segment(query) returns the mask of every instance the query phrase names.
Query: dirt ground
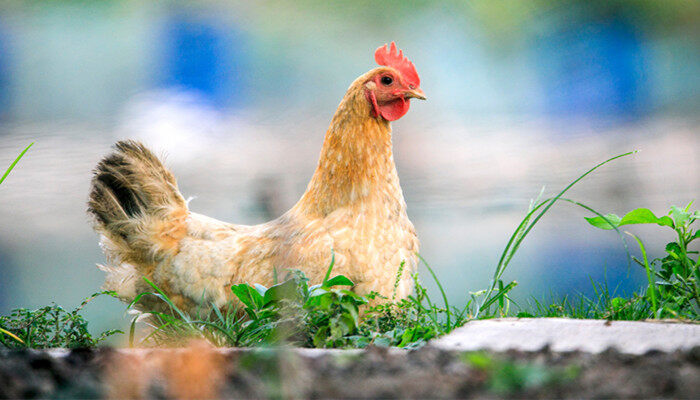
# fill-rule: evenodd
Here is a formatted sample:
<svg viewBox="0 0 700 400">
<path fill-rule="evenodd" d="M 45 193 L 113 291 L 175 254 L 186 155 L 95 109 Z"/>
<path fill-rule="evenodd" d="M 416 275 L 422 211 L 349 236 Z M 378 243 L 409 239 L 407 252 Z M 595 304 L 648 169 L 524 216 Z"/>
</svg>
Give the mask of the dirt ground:
<svg viewBox="0 0 700 400">
<path fill-rule="evenodd" d="M 546 348 L 535 352 L 458 352 L 439 349 L 429 346 L 413 351 L 380 349 L 323 351 L 303 349 L 219 350 L 196 344 L 186 349 L 81 349 L 69 351 L 0 351 L 0 398 L 500 398 L 505 396 L 515 398 L 700 398 L 700 347 L 668 353 L 654 351 L 641 355 L 622 354 L 612 350 L 597 354 L 575 352 L 555 353 Z"/>
</svg>

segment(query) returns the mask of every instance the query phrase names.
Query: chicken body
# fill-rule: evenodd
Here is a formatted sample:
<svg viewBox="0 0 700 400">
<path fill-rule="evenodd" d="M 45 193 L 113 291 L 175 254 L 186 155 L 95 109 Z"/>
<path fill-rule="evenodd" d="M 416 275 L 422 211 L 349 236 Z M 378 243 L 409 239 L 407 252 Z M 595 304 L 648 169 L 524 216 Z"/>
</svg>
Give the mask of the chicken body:
<svg viewBox="0 0 700 400">
<path fill-rule="evenodd" d="M 353 290 L 363 295 L 373 290 L 387 297 L 405 298 L 413 289 L 411 273 L 417 269 L 419 244 L 414 228 L 408 217 L 392 153 L 390 122 L 372 113 L 372 104 L 367 97 L 368 79 L 385 70 L 397 72 L 388 67 L 379 67 L 358 78 L 350 87 L 334 116 L 326 134 L 318 166 L 304 194 L 295 206 L 279 218 L 264 224 L 252 226 L 229 224 L 189 211 L 172 175 L 152 153 L 137 142 L 119 142 L 116 152 L 105 158 L 96 169 L 88 210 L 95 216 L 95 228 L 102 236 L 101 243 L 112 265 L 103 268 L 107 273 L 104 289 L 116 291 L 122 300 L 131 301 L 140 292 L 152 290 L 141 277 L 147 277 L 158 286 L 182 309 L 192 311 L 200 304 L 222 307 L 233 298 L 231 285 L 244 282 L 272 285 L 275 275 L 283 276 L 285 269 L 294 268 L 304 271 L 312 284 L 321 282 L 335 252 L 334 274 L 346 274 L 355 284 Z M 397 282 L 397 273 L 403 263 L 403 271 Z"/>
</svg>

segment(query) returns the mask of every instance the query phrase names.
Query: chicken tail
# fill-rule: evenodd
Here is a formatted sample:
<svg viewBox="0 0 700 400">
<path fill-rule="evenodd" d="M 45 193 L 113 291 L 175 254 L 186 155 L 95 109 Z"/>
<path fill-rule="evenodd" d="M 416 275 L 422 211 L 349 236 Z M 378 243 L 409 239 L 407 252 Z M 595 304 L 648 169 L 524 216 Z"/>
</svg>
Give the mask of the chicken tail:
<svg viewBox="0 0 700 400">
<path fill-rule="evenodd" d="M 152 152 L 140 143 L 135 141 L 121 141 L 115 144 L 115 151 L 101 160 L 95 169 L 88 204 L 88 211 L 94 218 L 94 229 L 102 235 L 102 246 L 109 260 L 119 266 L 114 269 L 105 269 L 108 274 L 105 289 L 116 290 L 110 282 L 125 282 L 123 265 L 127 265 L 134 274 L 149 275 L 156 263 L 178 253 L 180 240 L 186 235 L 188 211 L 186 201 L 180 193 L 173 175 Z"/>
</svg>

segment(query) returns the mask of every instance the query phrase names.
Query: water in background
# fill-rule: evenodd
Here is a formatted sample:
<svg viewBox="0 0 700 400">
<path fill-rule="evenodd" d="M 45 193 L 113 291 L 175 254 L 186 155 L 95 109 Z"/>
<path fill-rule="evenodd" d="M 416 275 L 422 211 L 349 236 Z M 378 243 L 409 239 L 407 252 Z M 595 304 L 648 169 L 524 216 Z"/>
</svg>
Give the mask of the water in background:
<svg viewBox="0 0 700 400">
<path fill-rule="evenodd" d="M 643 205 L 659 213 L 698 198 L 700 139 L 700 83 L 699 6 L 684 2 L 602 2 L 560 2 L 546 7 L 527 2 L 470 2 L 470 8 L 455 2 L 413 7 L 390 1 L 369 10 L 341 2 L 204 3 L 197 6 L 127 1 L 86 3 L 69 1 L 25 3 L 11 1 L 0 7 L 0 167 L 4 169 L 27 143 L 37 142 L 0 189 L 0 313 L 16 307 L 35 307 L 54 301 L 70 307 L 99 288 L 103 276 L 93 265 L 104 261 L 84 210 L 92 168 L 118 138 L 137 138 L 166 157 L 194 211 L 235 223 L 259 223 L 278 216 L 298 199 L 315 167 L 326 127 L 348 84 L 373 66 L 372 51 L 379 45 L 395 39 L 415 63 L 430 101 L 414 103 L 407 116 L 394 123 L 394 152 L 409 212 L 421 239 L 422 253 L 442 280 L 452 302 L 462 304 L 469 292 L 485 288 L 507 239 L 543 186 L 550 195 L 593 165 L 613 155 L 639 148 L 640 153 L 606 166 L 573 189 L 568 195 L 601 211 L 621 213 Z M 592 291 L 589 278 L 629 292 L 642 285 L 642 271 L 628 265 L 623 247 L 615 233 L 593 229 L 581 218 L 588 213 L 561 203 L 532 231 L 505 276 L 520 282 L 514 293 L 516 301 Z M 122 303 L 101 298 L 87 309 L 97 328 L 124 326 Z M 672 235 L 657 227 L 632 227 L 658 255 Z"/>
</svg>

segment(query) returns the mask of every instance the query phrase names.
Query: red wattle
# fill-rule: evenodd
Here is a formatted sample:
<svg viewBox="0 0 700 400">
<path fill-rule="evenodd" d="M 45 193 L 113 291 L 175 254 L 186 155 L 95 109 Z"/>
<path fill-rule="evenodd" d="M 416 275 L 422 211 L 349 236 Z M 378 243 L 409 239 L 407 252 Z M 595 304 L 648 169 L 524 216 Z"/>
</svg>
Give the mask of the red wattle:
<svg viewBox="0 0 700 400">
<path fill-rule="evenodd" d="M 407 100 L 402 97 L 400 97 L 395 100 L 378 106 L 380 115 L 388 121 L 393 121 L 397 120 L 403 116 L 408 112 L 410 104 L 408 99 Z"/>
</svg>

